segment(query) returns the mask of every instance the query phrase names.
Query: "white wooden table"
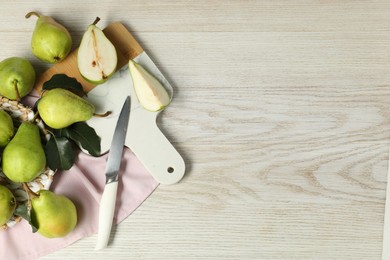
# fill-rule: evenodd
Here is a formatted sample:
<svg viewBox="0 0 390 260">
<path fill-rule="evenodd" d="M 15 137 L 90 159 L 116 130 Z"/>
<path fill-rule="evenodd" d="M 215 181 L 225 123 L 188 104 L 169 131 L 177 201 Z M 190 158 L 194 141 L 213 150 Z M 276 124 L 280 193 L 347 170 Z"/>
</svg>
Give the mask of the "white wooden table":
<svg viewBox="0 0 390 260">
<path fill-rule="evenodd" d="M 380 259 L 381 253 L 390 128 L 390 1 L 380 1 L 238 1 L 138 1 L 6 1 L 2 0 L 0 20 L 0 59 L 15 56 L 29 57 L 39 73 L 48 67 L 32 56 L 29 46 L 34 21 L 23 19 L 26 13 L 33 10 L 52 16 L 69 28 L 77 46 L 87 25 L 99 15 L 102 27 L 114 21 L 122 21 L 131 31 L 175 87 L 174 100 L 162 115 L 159 122 L 163 130 L 184 157 L 188 168 L 187 174 L 181 183 L 173 186 L 160 186 L 144 204 L 115 229 L 113 245 L 101 252 L 93 251 L 97 236 L 83 239 L 68 247 L 49 255 L 43 259 L 338 259 Z"/>
</svg>

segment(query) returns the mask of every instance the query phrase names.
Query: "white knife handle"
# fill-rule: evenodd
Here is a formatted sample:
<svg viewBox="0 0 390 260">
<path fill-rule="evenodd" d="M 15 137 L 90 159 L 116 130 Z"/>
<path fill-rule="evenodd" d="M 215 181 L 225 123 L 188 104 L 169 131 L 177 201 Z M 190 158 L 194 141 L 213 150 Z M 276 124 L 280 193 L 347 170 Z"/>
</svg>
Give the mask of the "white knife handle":
<svg viewBox="0 0 390 260">
<path fill-rule="evenodd" d="M 118 181 L 114 181 L 105 185 L 99 208 L 99 213 L 98 236 L 97 242 L 95 250 L 99 250 L 104 248 L 107 246 L 110 236 L 113 219 L 115 208 L 117 192 L 118 185 Z"/>
<path fill-rule="evenodd" d="M 158 127 L 156 123 L 156 114 L 145 110 L 142 110 L 132 114 L 130 117 L 129 130 L 126 139 L 126 143 L 145 167 L 156 180 L 162 184 L 173 184 L 179 182 L 185 174 L 185 163 L 182 157 L 165 136 Z"/>
</svg>

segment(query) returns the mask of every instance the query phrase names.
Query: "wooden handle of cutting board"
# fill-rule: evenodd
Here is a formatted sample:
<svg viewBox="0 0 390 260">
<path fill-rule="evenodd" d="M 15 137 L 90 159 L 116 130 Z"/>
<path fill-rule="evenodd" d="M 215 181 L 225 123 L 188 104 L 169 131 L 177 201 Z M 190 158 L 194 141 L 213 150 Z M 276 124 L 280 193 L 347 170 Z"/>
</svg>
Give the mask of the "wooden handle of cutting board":
<svg viewBox="0 0 390 260">
<path fill-rule="evenodd" d="M 118 58 L 117 70 L 121 68 L 128 63 L 129 59 L 132 59 L 140 54 L 144 50 L 122 23 L 118 22 L 114 22 L 109 25 L 103 30 L 108 39 L 112 42 L 116 49 Z M 46 81 L 50 80 L 53 75 L 58 74 L 66 74 L 67 76 L 75 78 L 82 85 L 85 92 L 88 92 L 96 86 L 89 82 L 84 79 L 79 72 L 77 66 L 77 49 L 74 49 L 64 60 L 59 63 L 55 64 L 38 77 L 35 84 L 35 89 L 39 92 Z"/>
</svg>

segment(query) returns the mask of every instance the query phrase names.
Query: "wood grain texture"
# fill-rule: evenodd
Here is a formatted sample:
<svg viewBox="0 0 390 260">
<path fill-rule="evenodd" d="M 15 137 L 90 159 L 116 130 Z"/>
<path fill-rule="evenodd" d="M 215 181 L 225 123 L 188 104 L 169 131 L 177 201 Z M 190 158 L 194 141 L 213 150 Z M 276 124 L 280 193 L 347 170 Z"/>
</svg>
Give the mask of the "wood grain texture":
<svg viewBox="0 0 390 260">
<path fill-rule="evenodd" d="M 159 118 L 160 126 L 186 160 L 188 171 L 182 183 L 171 186 L 161 186 L 127 219 L 115 228 L 111 247 L 101 252 L 93 251 L 97 236 L 87 238 L 42 259 L 233 259 L 381 259 L 388 150 L 390 143 L 390 2 L 382 0 L 330 1 L 250 1 L 172 1 L 115 1 L 103 0 L 98 2 L 88 1 L 47 2 L 27 1 L 18 4 L 3 1 L 0 19 L 1 58 L 12 56 L 27 56 L 41 73 L 48 68 L 31 55 L 28 42 L 35 22 L 24 20 L 24 14 L 33 9 L 53 16 L 71 30 L 76 48 L 86 27 L 99 15 L 102 27 L 119 20 L 128 28 L 174 86 L 174 100 Z"/>
</svg>

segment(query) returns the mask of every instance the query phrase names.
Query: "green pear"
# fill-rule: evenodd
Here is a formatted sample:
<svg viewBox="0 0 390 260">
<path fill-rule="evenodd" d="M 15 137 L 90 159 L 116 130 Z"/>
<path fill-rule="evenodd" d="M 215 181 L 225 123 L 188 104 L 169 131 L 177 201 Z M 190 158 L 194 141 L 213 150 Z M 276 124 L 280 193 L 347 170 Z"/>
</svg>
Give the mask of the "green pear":
<svg viewBox="0 0 390 260">
<path fill-rule="evenodd" d="M 0 226 L 4 225 L 12 216 L 16 207 L 16 200 L 12 192 L 6 187 L 2 185 L 0 185 Z"/>
<path fill-rule="evenodd" d="M 68 90 L 60 88 L 56 88 L 45 92 L 44 93 L 43 97 L 39 100 L 37 108 L 40 116 L 45 123 L 50 127 L 54 129 L 59 129 L 67 127 L 74 123 L 88 120 L 94 115 L 95 107 L 91 103 L 79 96 L 75 94 Z"/>
<path fill-rule="evenodd" d="M 37 232 L 42 235 L 49 238 L 63 237 L 70 233 L 76 226 L 77 222 L 77 212 L 76 208 L 74 204 L 70 199 L 65 196 L 56 194 L 48 190 L 40 190 L 37 196 L 31 199 L 32 210 L 31 213 L 31 218 L 33 225 L 37 227 Z"/>
<path fill-rule="evenodd" d="M 13 121 L 10 115 L 6 112 L 5 111 L 0 109 L 0 147 L 5 147 L 9 142 L 14 134 L 14 128 Z"/>
<path fill-rule="evenodd" d="M 117 55 L 115 47 L 105 35 L 103 31 L 95 25 L 101 19 L 97 18 L 94 23 L 89 26 L 83 36 L 77 54 L 77 63 L 80 74 L 88 81 L 95 84 L 100 84 L 106 81 L 109 77 L 113 75 L 117 66 Z"/>
<path fill-rule="evenodd" d="M 15 135 L 3 151 L 2 160 L 2 169 L 5 175 L 12 181 L 16 183 L 32 181 L 34 179 L 43 172 L 46 166 L 46 156 L 41 142 L 40 131 L 37 125 L 29 122 L 23 122 L 19 127 Z"/>
<path fill-rule="evenodd" d="M 41 60 L 45 62 L 51 63 L 55 63 L 60 61 L 64 59 L 69 53 L 71 49 L 72 45 L 72 39 L 70 34 L 66 28 L 62 25 L 57 22 L 52 18 L 48 16 L 42 16 L 35 12 L 31 12 L 26 15 L 28 19 L 32 14 L 38 17 L 35 28 L 32 35 L 31 44 L 32 51 L 35 56 Z"/>
<path fill-rule="evenodd" d="M 0 62 L 0 95 L 12 100 L 19 100 L 23 97 L 30 93 L 34 85 L 35 81 L 36 74 L 34 69 L 31 63 L 27 59 L 18 57 L 12 57 L 4 60 Z"/>
<path fill-rule="evenodd" d="M 161 110 L 170 104 L 171 100 L 169 95 L 167 91 L 161 83 L 141 65 L 130 59 L 129 64 L 129 69 L 132 77 L 133 83 L 134 88 L 138 99 L 141 105 L 146 109 L 150 111 L 157 111 Z"/>
</svg>

